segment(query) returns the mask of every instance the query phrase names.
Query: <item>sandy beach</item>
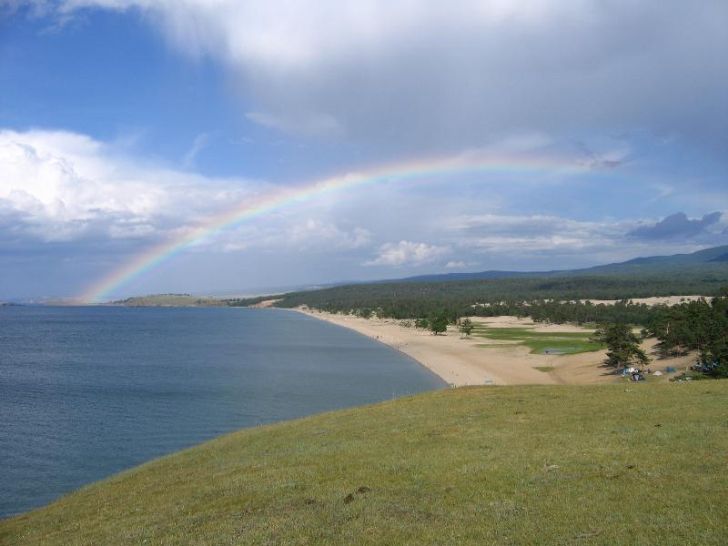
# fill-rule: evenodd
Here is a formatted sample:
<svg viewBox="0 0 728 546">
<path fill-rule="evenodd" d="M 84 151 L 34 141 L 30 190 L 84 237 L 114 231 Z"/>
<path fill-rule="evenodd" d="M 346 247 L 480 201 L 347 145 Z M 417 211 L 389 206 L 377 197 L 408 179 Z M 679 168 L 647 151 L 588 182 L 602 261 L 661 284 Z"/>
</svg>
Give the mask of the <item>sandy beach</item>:
<svg viewBox="0 0 728 546">
<path fill-rule="evenodd" d="M 574 355 L 541 355 L 531 354 L 527 346 L 500 345 L 496 342 L 489 347 L 477 346 L 486 340 L 478 337 L 464 338 L 451 326 L 445 334 L 436 336 L 429 331 L 401 326 L 395 319 L 366 319 L 349 315 L 334 314 L 299 308 L 302 313 L 351 329 L 396 349 L 415 359 L 451 385 L 458 386 L 491 384 L 498 385 L 533 384 L 592 383 L 616 381 L 615 376 L 605 375 L 605 370 L 599 368 L 598 363 L 605 357 L 603 352 L 586 353 Z M 473 319 L 495 327 L 533 325 L 532 321 L 510 317 Z M 545 331 L 576 331 L 573 327 L 552 325 L 536 327 Z M 554 367 L 553 371 L 548 372 L 540 371 L 536 367 Z"/>
<path fill-rule="evenodd" d="M 350 315 L 333 314 L 299 307 L 298 312 L 356 331 L 402 352 L 413 358 L 453 386 L 482 385 L 565 384 L 585 384 L 618 382 L 623 379 L 613 375 L 599 365 L 605 359 L 605 350 L 569 355 L 553 355 L 531 354 L 529 347 L 488 341 L 481 337 L 463 338 L 454 326 L 450 326 L 446 334 L 436 336 L 425 330 L 402 326 L 398 320 L 377 318 L 367 319 Z M 579 327 L 567 325 L 539 325 L 530 320 L 513 317 L 475 318 L 471 320 L 493 327 L 532 327 L 535 331 L 552 332 L 584 332 Z M 654 371 L 669 366 L 684 368 L 690 360 L 689 356 L 681 359 L 660 360 L 651 366 Z M 644 347 L 649 352 L 653 344 L 647 341 Z"/>
</svg>

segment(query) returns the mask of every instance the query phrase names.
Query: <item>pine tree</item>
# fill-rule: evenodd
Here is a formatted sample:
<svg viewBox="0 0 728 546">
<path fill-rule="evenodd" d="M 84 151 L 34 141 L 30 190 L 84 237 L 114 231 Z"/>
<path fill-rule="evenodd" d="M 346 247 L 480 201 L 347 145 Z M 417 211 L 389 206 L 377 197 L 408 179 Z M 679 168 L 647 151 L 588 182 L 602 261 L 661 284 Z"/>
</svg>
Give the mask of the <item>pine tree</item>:
<svg viewBox="0 0 728 546">
<path fill-rule="evenodd" d="M 435 335 L 446 332 L 448 323 L 445 313 L 441 313 L 430 321 L 430 329 L 433 333 Z"/>
<path fill-rule="evenodd" d="M 640 347 L 640 340 L 638 336 L 634 334 L 631 327 L 627 324 L 619 322 L 601 326 L 594 332 L 593 339 L 598 342 L 605 344 L 608 350 L 605 364 L 611 367 L 618 368 L 624 368 L 630 365 L 635 364 L 639 366 L 643 366 L 649 363 L 649 359 L 646 354 Z"/>
<path fill-rule="evenodd" d="M 470 336 L 474 327 L 472 322 L 469 318 L 465 318 L 460 321 L 459 326 L 459 330 L 461 334 L 465 337 Z"/>
</svg>

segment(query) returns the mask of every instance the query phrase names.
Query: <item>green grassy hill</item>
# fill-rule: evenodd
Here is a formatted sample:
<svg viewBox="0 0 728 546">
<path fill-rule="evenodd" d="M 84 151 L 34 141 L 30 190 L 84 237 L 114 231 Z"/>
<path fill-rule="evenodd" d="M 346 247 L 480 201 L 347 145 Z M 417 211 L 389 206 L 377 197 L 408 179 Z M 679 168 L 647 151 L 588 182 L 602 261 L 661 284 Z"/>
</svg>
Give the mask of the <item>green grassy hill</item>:
<svg viewBox="0 0 728 546">
<path fill-rule="evenodd" d="M 139 296 L 131 297 L 113 302 L 113 304 L 131 307 L 208 307 L 223 306 L 227 304 L 220 299 L 206 297 L 194 296 L 187 294 L 155 294 L 153 295 Z"/>
<path fill-rule="evenodd" d="M 476 544 L 726 544 L 728 528 L 728 381 L 704 381 L 678 384 L 559 387 L 492 387 L 446 390 L 236 433 L 145 465 L 83 489 L 47 507 L 0 523 L 1 544 Z"/>
</svg>

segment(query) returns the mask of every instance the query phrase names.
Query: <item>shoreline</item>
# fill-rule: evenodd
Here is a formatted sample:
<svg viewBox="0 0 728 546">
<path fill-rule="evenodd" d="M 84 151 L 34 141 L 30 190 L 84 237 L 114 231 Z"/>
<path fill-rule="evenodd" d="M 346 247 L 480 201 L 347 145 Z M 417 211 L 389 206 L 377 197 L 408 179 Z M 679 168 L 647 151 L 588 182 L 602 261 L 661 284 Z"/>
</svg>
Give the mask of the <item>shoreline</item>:
<svg viewBox="0 0 728 546">
<path fill-rule="evenodd" d="M 605 355 L 605 350 L 569 355 L 550 355 L 532 354 L 527 346 L 495 343 L 487 347 L 480 346 L 485 340 L 476 337 L 464 339 L 451 325 L 445 335 L 436 336 L 427 331 L 402 326 L 395 319 L 366 319 L 349 315 L 339 315 L 306 308 L 297 308 L 292 310 L 357 332 L 373 340 L 384 344 L 408 356 L 452 386 L 494 385 L 569 384 L 615 383 L 620 379 L 599 366 Z M 482 321 L 497 326 L 532 325 L 531 321 L 508 316 Z M 575 327 L 556 325 L 535 325 L 535 328 L 550 331 L 580 331 Z"/>
</svg>

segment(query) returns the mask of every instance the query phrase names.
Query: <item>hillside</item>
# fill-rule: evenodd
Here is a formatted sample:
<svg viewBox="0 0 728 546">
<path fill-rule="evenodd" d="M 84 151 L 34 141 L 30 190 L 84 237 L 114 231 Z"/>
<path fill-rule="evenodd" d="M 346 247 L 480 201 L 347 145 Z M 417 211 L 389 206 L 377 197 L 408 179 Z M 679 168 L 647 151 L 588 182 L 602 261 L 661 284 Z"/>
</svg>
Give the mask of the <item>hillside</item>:
<svg viewBox="0 0 728 546">
<path fill-rule="evenodd" d="M 148 543 L 183 544 L 592 544 L 719 545 L 728 537 L 728 477 L 726 459 L 728 451 L 728 381 L 705 381 L 689 383 L 563 387 L 493 387 L 450 389 L 271 426 L 245 430 L 153 462 L 85 488 L 45 508 L 0 523 L 0 541 L 3 545 Z"/>
<path fill-rule="evenodd" d="M 532 272 L 491 270 L 479 272 L 423 275 L 398 280 L 404 282 L 433 282 L 475 280 L 488 280 L 506 278 L 525 278 L 558 276 L 607 275 L 651 273 L 666 273 L 679 270 L 691 270 L 702 269 L 708 271 L 716 270 L 721 271 L 720 267 L 713 267 L 728 261 L 728 245 L 699 250 L 689 254 L 679 254 L 668 256 L 639 257 L 623 262 L 578 269 L 538 271 Z M 384 282 L 397 282 L 393 280 Z"/>
<path fill-rule="evenodd" d="M 221 299 L 215 298 L 196 296 L 188 294 L 153 294 L 155 295 L 137 296 L 111 302 L 114 305 L 120 305 L 130 307 L 200 307 L 221 306 L 226 304 Z"/>
<path fill-rule="evenodd" d="M 708 273 L 704 271 L 664 274 L 579 276 L 575 277 L 513 278 L 486 280 L 436 282 L 408 282 L 365 284 L 342 286 L 315 291 L 292 293 L 277 296 L 276 306 L 292 308 L 302 305 L 331 312 L 349 313 L 353 310 L 376 310 L 380 316 L 399 318 L 426 317 L 444 310 L 451 316 L 464 316 L 476 306 L 500 302 L 521 302 L 547 299 L 556 301 L 575 300 L 611 300 L 668 296 L 695 295 L 714 296 L 728 283 L 728 263 L 718 271 Z M 249 304 L 245 300 L 233 304 Z"/>
<path fill-rule="evenodd" d="M 626 273 L 652 271 L 674 271 L 703 269 L 707 271 L 717 270 L 727 261 L 728 251 L 728 245 L 705 249 L 689 254 L 679 254 L 667 256 L 640 257 L 625 262 L 594 267 L 581 271 L 585 273 Z"/>
<path fill-rule="evenodd" d="M 464 316 L 475 306 L 500 302 L 519 302 L 539 300 L 606 300 L 691 295 L 715 296 L 728 282 L 728 261 L 723 261 L 728 245 L 688 254 L 663 257 L 639 258 L 623 263 L 606 265 L 580 270 L 528 273 L 520 272 L 490 272 L 424 276 L 398 280 L 336 286 L 314 291 L 294 292 L 279 296 L 278 307 L 295 307 L 303 305 L 322 310 L 347 313 L 358 310 L 377 310 L 378 315 L 399 318 L 425 317 L 444 310 L 450 317 Z"/>
</svg>

